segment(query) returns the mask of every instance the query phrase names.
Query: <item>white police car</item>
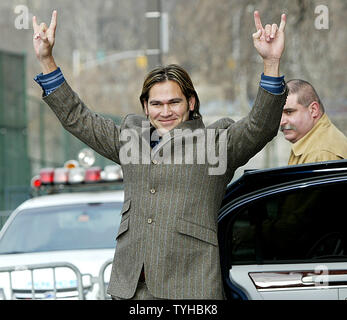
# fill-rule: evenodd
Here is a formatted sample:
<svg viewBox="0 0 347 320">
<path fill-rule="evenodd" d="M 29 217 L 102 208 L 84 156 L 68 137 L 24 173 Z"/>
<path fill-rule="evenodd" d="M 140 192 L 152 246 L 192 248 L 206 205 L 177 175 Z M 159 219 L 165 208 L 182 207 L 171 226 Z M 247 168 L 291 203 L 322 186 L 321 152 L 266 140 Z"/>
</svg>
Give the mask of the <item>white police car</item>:
<svg viewBox="0 0 347 320">
<path fill-rule="evenodd" d="M 111 264 L 116 244 L 116 237 L 121 218 L 121 213 L 124 197 L 123 190 L 95 191 L 101 188 L 97 186 L 93 191 L 73 192 L 50 194 L 35 197 L 26 201 L 17 208 L 8 219 L 0 232 L 0 299 L 103 299 L 108 296 L 104 293 L 110 276 Z M 32 182 L 37 186 L 43 184 L 46 189 L 61 188 L 64 184 L 60 181 L 58 185 L 54 180 L 59 178 L 53 173 L 65 172 L 66 176 L 71 171 L 61 170 L 47 170 L 42 170 L 40 179 Z M 102 170 L 96 168 L 92 168 L 89 182 L 97 181 L 101 182 Z M 87 188 L 92 188 L 93 184 L 85 184 Z M 86 169 L 83 176 L 88 177 Z"/>
</svg>

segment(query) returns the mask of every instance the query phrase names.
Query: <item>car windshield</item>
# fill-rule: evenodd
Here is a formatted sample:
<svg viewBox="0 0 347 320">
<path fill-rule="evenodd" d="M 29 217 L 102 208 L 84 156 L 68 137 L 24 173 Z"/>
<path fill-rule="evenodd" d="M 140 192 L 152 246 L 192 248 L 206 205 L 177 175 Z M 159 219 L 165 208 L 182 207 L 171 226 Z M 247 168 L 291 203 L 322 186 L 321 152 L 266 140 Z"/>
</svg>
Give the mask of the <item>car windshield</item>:
<svg viewBox="0 0 347 320">
<path fill-rule="evenodd" d="M 80 204 L 76 205 L 39 208 L 23 210 L 17 214 L 3 236 L 0 241 L 0 254 L 13 253 L 20 253 L 63 250 L 95 249 L 108 248 L 115 248 L 115 238 L 120 224 L 122 203 L 117 203 Z"/>
</svg>

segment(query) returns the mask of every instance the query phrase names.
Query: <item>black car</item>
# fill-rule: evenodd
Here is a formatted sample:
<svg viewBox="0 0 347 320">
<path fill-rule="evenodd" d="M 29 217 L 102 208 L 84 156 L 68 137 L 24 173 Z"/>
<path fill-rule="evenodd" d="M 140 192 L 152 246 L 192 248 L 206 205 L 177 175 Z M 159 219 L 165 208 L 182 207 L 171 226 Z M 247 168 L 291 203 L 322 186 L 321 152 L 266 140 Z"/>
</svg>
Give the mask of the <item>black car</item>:
<svg viewBox="0 0 347 320">
<path fill-rule="evenodd" d="M 219 228 L 218 232 L 220 248 L 222 275 L 227 299 L 306 299 L 343 300 L 347 298 L 347 160 L 343 160 L 282 167 L 271 169 L 246 171 L 243 176 L 229 185 L 221 207 L 218 220 Z"/>
</svg>

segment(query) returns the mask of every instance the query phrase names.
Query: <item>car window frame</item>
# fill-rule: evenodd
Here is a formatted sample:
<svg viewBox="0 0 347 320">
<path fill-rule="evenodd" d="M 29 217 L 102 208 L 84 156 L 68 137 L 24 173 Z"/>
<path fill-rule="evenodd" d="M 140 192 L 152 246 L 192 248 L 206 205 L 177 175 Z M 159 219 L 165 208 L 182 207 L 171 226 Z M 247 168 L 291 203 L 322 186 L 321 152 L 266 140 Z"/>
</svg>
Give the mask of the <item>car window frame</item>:
<svg viewBox="0 0 347 320">
<path fill-rule="evenodd" d="M 266 187 L 235 198 L 224 206 L 220 211 L 218 218 L 218 223 L 224 220 L 222 229 L 227 232 L 232 224 L 234 223 L 238 216 L 246 206 L 250 206 L 254 201 L 260 201 L 275 195 L 280 194 L 289 193 L 296 190 L 315 187 L 313 186 L 347 183 L 347 178 L 346 173 L 330 173 L 326 176 L 323 176 L 301 179 Z M 233 263 L 230 253 L 231 251 L 230 240 L 228 236 L 222 232 L 219 232 L 219 238 L 221 251 L 220 254 L 223 267 L 229 266 L 227 269 L 233 265 L 251 265 L 248 263 Z M 296 263 L 292 260 L 283 261 L 279 260 L 276 264 L 293 264 Z M 257 261 L 250 264 L 257 264 L 269 265 L 275 262 L 271 262 Z M 344 260 L 330 260 L 328 259 L 323 262 L 344 262 Z M 312 261 L 307 261 L 307 263 L 312 263 Z M 304 263 L 303 261 L 298 263 Z"/>
</svg>

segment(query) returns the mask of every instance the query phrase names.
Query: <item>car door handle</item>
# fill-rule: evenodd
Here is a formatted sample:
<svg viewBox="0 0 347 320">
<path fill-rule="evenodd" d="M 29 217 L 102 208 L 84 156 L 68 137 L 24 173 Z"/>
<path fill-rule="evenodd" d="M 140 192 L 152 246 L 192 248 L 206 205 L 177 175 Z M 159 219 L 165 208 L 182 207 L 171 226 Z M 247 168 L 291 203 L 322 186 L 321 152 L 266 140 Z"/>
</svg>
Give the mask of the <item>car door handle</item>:
<svg viewBox="0 0 347 320">
<path fill-rule="evenodd" d="M 316 273 L 312 270 L 296 270 L 294 271 L 280 271 L 250 272 L 249 276 L 258 291 L 268 291 L 288 289 L 306 289 L 310 287 L 321 286 L 325 285 L 328 286 L 336 286 L 347 285 L 347 270 L 330 270 L 320 274 Z M 322 272 L 323 270 L 318 269 Z"/>
<path fill-rule="evenodd" d="M 311 275 L 302 277 L 302 282 L 305 284 L 309 284 L 327 283 L 335 283 L 337 282 L 343 284 L 347 284 L 347 274 L 323 274 L 319 275 Z"/>
</svg>

